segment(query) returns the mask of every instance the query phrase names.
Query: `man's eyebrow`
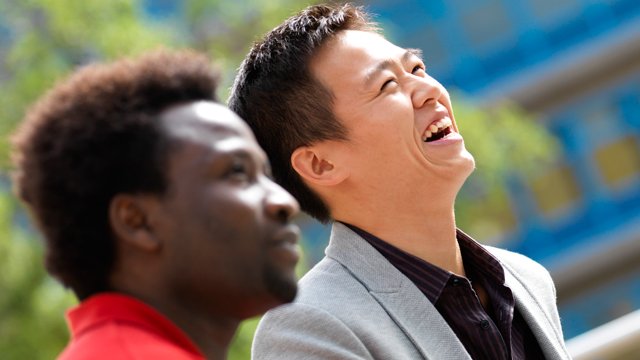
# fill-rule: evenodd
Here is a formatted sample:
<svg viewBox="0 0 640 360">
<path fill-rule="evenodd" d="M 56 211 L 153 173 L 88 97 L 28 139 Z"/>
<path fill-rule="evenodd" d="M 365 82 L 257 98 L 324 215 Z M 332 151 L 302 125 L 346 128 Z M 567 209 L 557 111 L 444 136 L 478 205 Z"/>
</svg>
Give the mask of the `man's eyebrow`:
<svg viewBox="0 0 640 360">
<path fill-rule="evenodd" d="M 411 56 L 412 55 L 418 58 L 422 61 L 423 59 L 423 53 L 421 49 L 413 48 L 408 48 L 402 58 L 403 62 L 404 62 L 408 61 Z"/>
<path fill-rule="evenodd" d="M 395 65 L 395 61 L 392 59 L 387 59 L 377 64 L 372 70 L 371 70 L 365 75 L 365 79 L 364 83 L 366 88 L 370 87 L 372 82 L 376 79 L 379 73 L 392 67 Z M 407 48 L 401 57 L 401 63 L 405 63 L 409 61 L 412 57 L 416 57 L 422 60 L 422 50 L 413 48 Z"/>
<path fill-rule="evenodd" d="M 217 155 L 221 156 L 225 156 L 233 158 L 236 158 L 253 163 L 257 168 L 265 172 L 269 176 L 271 176 L 271 166 L 269 161 L 267 157 L 262 153 L 258 151 L 254 151 L 243 147 L 239 147 L 237 148 L 231 148 L 226 151 L 222 151 Z"/>
<path fill-rule="evenodd" d="M 207 156 L 205 161 L 211 164 L 215 163 L 223 159 L 233 159 L 252 160 L 253 158 L 252 154 L 246 149 L 241 146 L 237 145 L 226 147 L 217 147 L 215 151 L 211 151 Z"/>
</svg>

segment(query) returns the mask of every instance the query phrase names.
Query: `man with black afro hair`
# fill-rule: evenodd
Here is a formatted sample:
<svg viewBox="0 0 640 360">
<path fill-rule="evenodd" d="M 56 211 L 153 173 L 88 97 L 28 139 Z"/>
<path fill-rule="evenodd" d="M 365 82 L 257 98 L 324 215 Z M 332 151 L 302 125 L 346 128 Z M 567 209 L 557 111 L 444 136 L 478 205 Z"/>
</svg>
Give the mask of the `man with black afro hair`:
<svg viewBox="0 0 640 360">
<path fill-rule="evenodd" d="M 84 67 L 62 81 L 34 105 L 13 137 L 14 184 L 19 197 L 26 203 L 46 243 L 46 267 L 51 274 L 76 294 L 81 303 L 66 315 L 73 336 L 59 359 L 224 359 L 228 346 L 240 321 L 294 299 L 297 290 L 294 269 L 297 262 L 299 229 L 289 221 L 299 210 L 294 197 L 270 180 L 267 160 L 249 128 L 236 114 L 216 102 L 217 74 L 206 57 L 189 51 L 160 50 L 139 57 Z"/>
</svg>

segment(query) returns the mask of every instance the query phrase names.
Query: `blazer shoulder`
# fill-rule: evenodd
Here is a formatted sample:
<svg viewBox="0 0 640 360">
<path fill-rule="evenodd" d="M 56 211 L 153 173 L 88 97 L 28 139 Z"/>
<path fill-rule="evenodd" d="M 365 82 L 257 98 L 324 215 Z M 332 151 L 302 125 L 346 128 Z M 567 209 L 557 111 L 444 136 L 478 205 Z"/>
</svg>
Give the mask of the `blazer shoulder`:
<svg viewBox="0 0 640 360">
<path fill-rule="evenodd" d="M 489 246 L 484 247 L 497 258 L 508 271 L 510 271 L 519 278 L 523 278 L 529 281 L 540 281 L 545 283 L 552 282 L 552 280 L 548 270 L 541 264 L 525 255 L 511 251 Z"/>
<path fill-rule="evenodd" d="M 325 258 L 304 276 L 300 281 L 298 295 L 293 303 L 281 306 L 268 312 L 262 319 L 255 334 L 252 352 L 255 359 L 357 359 L 416 358 L 418 351 L 410 340 L 366 285 L 342 264 L 330 258 Z"/>
<path fill-rule="evenodd" d="M 553 308 L 553 312 L 557 312 L 556 305 L 556 291 L 554 282 L 548 270 L 543 266 L 529 257 L 521 254 L 506 250 L 487 246 L 486 248 L 501 262 L 505 271 L 510 273 L 512 277 L 522 285 L 535 298 L 540 300 L 550 308 Z"/>
<path fill-rule="evenodd" d="M 569 358 L 564 341 L 561 323 L 556 302 L 556 289 L 552 278 L 550 274 L 542 265 L 526 256 L 506 250 L 490 247 L 486 248 L 497 257 L 505 269 L 518 284 L 510 284 L 519 287 L 528 293 L 528 297 L 521 292 L 517 293 L 525 298 L 531 299 L 531 301 L 523 303 L 532 310 L 534 302 L 541 309 L 552 327 L 559 343 L 560 358 Z"/>
</svg>

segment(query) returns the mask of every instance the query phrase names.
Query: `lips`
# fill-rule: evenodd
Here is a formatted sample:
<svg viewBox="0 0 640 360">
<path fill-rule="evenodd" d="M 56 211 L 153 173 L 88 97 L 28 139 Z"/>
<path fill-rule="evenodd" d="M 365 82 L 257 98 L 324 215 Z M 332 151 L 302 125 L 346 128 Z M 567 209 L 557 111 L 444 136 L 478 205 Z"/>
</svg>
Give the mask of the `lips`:
<svg viewBox="0 0 640 360">
<path fill-rule="evenodd" d="M 274 249 L 286 259 L 295 263 L 297 263 L 299 256 L 299 249 L 297 245 L 300 235 L 300 231 L 298 226 L 292 224 L 285 227 L 274 235 L 269 243 L 272 249 Z"/>
<path fill-rule="evenodd" d="M 455 131 L 453 127 L 453 123 L 446 108 L 442 107 L 438 107 L 435 115 L 429 124 L 426 128 L 421 137 L 423 142 L 431 142 L 436 141 L 445 137 Z"/>
<path fill-rule="evenodd" d="M 281 231 L 277 232 L 273 238 L 273 242 L 277 244 L 278 243 L 285 243 L 293 245 L 297 245 L 300 235 L 300 230 L 298 226 L 293 224 L 290 224 L 283 228 Z"/>
</svg>

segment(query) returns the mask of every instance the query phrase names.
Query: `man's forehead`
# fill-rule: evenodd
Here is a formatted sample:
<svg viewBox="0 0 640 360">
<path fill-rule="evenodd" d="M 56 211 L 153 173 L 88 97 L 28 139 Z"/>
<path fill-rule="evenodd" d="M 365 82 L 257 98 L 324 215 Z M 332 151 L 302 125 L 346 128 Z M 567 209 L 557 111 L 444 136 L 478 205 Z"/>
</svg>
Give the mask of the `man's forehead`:
<svg viewBox="0 0 640 360">
<path fill-rule="evenodd" d="M 389 68 L 394 64 L 403 64 L 414 58 L 422 59 L 421 51 L 417 49 L 406 49 L 392 43 L 378 33 L 358 30 L 345 30 L 338 33 L 336 37 L 326 44 L 311 62 L 311 70 L 318 79 L 330 88 L 337 82 L 365 89 L 374 76 L 383 70 Z"/>
<path fill-rule="evenodd" d="M 335 39 L 334 47 L 344 51 L 362 52 L 370 56 L 376 54 L 390 56 L 396 53 L 403 53 L 404 49 L 391 42 L 382 35 L 378 33 L 374 32 L 355 30 L 346 30 L 339 33 L 338 34 Z"/>
<path fill-rule="evenodd" d="M 212 124 L 215 125 L 219 124 L 224 126 L 237 127 L 239 122 L 240 122 L 237 116 L 225 106 L 211 101 L 195 101 L 177 105 L 163 111 L 160 116 L 169 122 L 178 122 L 178 118 L 183 121 L 194 121 Z"/>
<path fill-rule="evenodd" d="M 178 149 L 184 149 L 186 153 L 180 152 L 175 154 L 177 161 L 201 166 L 217 159 L 222 155 L 237 154 L 251 154 L 262 159 L 266 158 L 247 125 L 234 113 L 222 105 L 206 102 L 200 102 L 191 104 L 181 105 L 167 111 L 161 115 L 161 121 L 170 141 L 182 145 Z"/>
<path fill-rule="evenodd" d="M 209 137 L 213 136 L 217 138 L 222 137 L 227 137 L 231 135 L 253 138 L 248 126 L 234 113 L 225 106 L 213 102 L 205 101 L 200 101 L 179 105 L 167 110 L 160 115 L 164 127 L 174 136 L 184 136 L 193 137 L 197 135 Z"/>
<path fill-rule="evenodd" d="M 202 102 L 195 102 L 187 106 L 188 110 L 192 111 L 195 116 L 205 122 L 213 124 L 224 123 L 222 124 L 235 123 L 237 119 L 234 113 L 223 105 L 212 102 L 200 101 Z"/>
<path fill-rule="evenodd" d="M 380 35 L 372 33 L 366 33 L 361 31 L 345 30 L 337 33 L 335 37 L 327 41 L 314 56 L 310 63 L 311 72 L 322 82 L 329 82 L 337 77 L 343 82 L 349 79 L 343 79 L 342 74 L 346 72 L 352 73 L 364 70 L 373 60 L 368 53 L 371 50 L 366 48 L 367 44 L 372 43 L 368 39 L 377 42 L 384 40 Z M 362 37 L 368 41 L 363 42 L 356 39 Z"/>
</svg>

